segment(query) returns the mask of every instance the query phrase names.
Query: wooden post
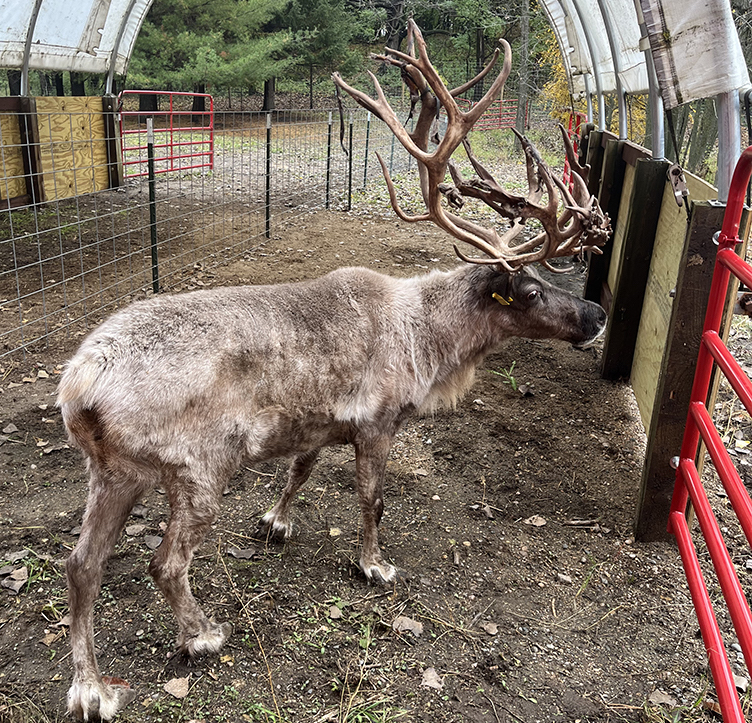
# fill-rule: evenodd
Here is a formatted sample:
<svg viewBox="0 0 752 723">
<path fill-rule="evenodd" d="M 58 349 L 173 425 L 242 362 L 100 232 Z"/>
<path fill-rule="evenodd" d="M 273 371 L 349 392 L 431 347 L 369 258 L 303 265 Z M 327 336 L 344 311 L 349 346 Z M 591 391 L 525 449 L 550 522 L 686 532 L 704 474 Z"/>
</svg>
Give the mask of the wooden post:
<svg viewBox="0 0 752 723">
<path fill-rule="evenodd" d="M 103 96 L 103 113 L 109 182 L 109 188 L 120 187 L 123 183 L 123 175 L 122 156 L 118 122 L 117 121 L 117 100 L 115 96 Z"/>
<path fill-rule="evenodd" d="M 642 309 L 644 294 L 647 282 L 658 220 L 661 207 L 669 162 L 639 159 L 635 162 L 635 177 L 624 226 L 623 238 L 610 311 L 602 364 L 602 376 L 606 379 L 627 379 L 630 374 Z"/>
<path fill-rule="evenodd" d="M 42 173 L 42 165 L 40 155 L 40 142 L 35 99 L 30 97 L 20 97 L 20 105 L 19 124 L 24 170 L 24 174 L 27 180 L 27 191 L 31 199 L 32 204 L 40 203 L 46 200 Z"/>
<path fill-rule="evenodd" d="M 669 323 L 668 336 L 661 363 L 659 379 L 648 432 L 648 442 L 635 523 L 635 538 L 643 541 L 668 540 L 667 523 L 676 474 L 670 464 L 670 459 L 679 453 L 686 423 L 694 375 L 704 321 L 704 312 L 709 294 L 717 249 L 713 236 L 722 226 L 725 207 L 711 202 L 693 202 L 689 229 L 686 235 Z"/>
<path fill-rule="evenodd" d="M 623 154 L 624 142 L 604 135 L 605 144 L 599 188 L 597 195 L 600 206 L 609 215 L 612 230 L 616 229 L 626 166 Z M 610 265 L 613 247 L 613 230 L 611 237 L 602 248 L 603 254 L 590 254 L 586 281 L 583 294 L 585 299 L 599 303 L 608 311 L 610 307 L 612 295 L 607 283 L 608 270 Z"/>
<path fill-rule="evenodd" d="M 602 171 L 603 155 L 602 138 L 604 134 L 590 126 L 590 129 L 586 136 L 587 142 L 587 148 L 585 156 L 585 161 L 590 167 L 590 172 L 588 180 L 588 189 L 591 194 L 597 196 Z"/>
</svg>

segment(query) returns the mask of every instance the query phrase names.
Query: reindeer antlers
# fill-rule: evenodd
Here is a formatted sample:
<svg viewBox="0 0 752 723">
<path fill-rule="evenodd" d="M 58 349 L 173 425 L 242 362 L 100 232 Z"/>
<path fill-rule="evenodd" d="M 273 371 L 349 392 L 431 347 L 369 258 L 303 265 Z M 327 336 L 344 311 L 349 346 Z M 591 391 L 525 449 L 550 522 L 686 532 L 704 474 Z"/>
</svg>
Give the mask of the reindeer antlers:
<svg viewBox="0 0 752 723">
<path fill-rule="evenodd" d="M 375 99 L 350 86 L 336 72 L 332 79 L 357 102 L 385 122 L 398 140 L 417 161 L 426 213 L 410 216 L 402 210 L 385 163 L 377 153 L 388 188 L 393 209 L 404 221 L 430 220 L 455 238 L 469 244 L 486 254 L 487 259 L 468 258 L 455 247 L 458 256 L 467 262 L 499 264 L 509 272 L 538 261 L 549 268 L 548 259 L 576 254 L 589 249 L 597 253 L 610 234 L 610 222 L 586 188 L 588 168 L 578 164 L 566 131 L 562 130 L 568 158 L 573 172 L 573 186 L 571 191 L 553 175 L 530 141 L 518 134 L 526 157 L 529 192 L 525 197 L 504 190 L 473 154 L 467 136 L 473 125 L 501 93 L 511 69 L 511 48 L 504 39 L 499 41 L 504 53 L 504 64 L 482 99 L 467 112 L 462 112 L 454 98 L 475 85 L 491 71 L 500 56 L 499 48 L 481 73 L 460 87 L 449 91 L 430 61 L 424 39 L 413 19 L 408 22 L 408 54 L 387 47 L 386 54 L 372 57 L 399 67 L 404 81 L 410 91 L 413 110 L 418 101 L 422 105 L 412 134 L 406 130 L 389 104 L 375 75 L 369 72 L 376 94 Z M 480 225 L 446 209 L 442 203 L 442 195 L 454 209 L 460 209 L 466 197 L 479 199 L 510 222 L 509 228 L 500 235 L 495 229 Z M 463 179 L 451 156 L 461 143 L 478 177 L 468 181 Z M 537 219 L 544 229 L 533 238 L 514 244 L 529 218 Z M 441 108 L 447 116 L 447 127 L 442 139 L 433 129 Z M 455 186 L 445 183 L 447 171 L 451 174 Z M 430 136 L 437 146 L 428 152 Z M 564 211 L 558 216 L 561 197 Z M 544 195 L 548 201 L 541 205 Z"/>
</svg>

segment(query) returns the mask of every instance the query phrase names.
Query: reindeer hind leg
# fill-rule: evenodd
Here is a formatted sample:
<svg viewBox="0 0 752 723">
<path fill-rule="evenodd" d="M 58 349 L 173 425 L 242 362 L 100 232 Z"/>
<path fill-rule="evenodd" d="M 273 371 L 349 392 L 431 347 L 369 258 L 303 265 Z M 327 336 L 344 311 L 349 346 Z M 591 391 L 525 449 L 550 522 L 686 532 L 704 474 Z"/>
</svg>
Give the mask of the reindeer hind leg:
<svg viewBox="0 0 752 723">
<path fill-rule="evenodd" d="M 78 543 L 66 561 L 70 620 L 70 630 L 74 678 L 68 693 L 68 712 L 82 720 L 109 720 L 135 697 L 135 692 L 126 685 L 109 683 L 102 679 L 95 654 L 93 620 L 93 607 L 100 590 L 105 564 L 113 549 L 122 528 L 133 506 L 154 481 L 123 468 L 116 475 L 112 470 L 114 466 L 101 464 L 89 459 L 90 489 Z"/>
</svg>

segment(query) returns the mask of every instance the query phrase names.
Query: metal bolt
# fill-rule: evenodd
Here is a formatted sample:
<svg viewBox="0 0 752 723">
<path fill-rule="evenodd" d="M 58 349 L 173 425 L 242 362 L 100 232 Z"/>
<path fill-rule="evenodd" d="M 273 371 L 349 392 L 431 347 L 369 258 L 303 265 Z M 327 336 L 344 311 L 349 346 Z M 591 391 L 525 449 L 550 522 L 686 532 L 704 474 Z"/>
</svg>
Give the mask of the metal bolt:
<svg viewBox="0 0 752 723">
<path fill-rule="evenodd" d="M 679 468 L 680 462 L 680 458 L 679 456 L 675 456 L 671 458 L 670 462 L 670 466 L 675 470 Z"/>
</svg>

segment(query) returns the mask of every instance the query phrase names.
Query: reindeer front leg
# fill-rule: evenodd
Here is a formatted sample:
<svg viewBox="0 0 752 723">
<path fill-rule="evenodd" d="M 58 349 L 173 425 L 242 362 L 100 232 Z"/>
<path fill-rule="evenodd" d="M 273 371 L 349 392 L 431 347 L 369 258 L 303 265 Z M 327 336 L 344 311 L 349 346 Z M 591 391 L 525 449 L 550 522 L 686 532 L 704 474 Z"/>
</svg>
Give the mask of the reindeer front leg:
<svg viewBox="0 0 752 723">
<path fill-rule="evenodd" d="M 387 457 L 393 440 L 390 436 L 382 434 L 361 438 L 355 442 L 356 460 L 356 481 L 363 526 L 363 547 L 359 565 L 368 579 L 380 583 L 394 582 L 397 575 L 396 569 L 383 561 L 378 543 L 378 527 L 384 510 L 383 493 L 383 486 Z"/>
</svg>

